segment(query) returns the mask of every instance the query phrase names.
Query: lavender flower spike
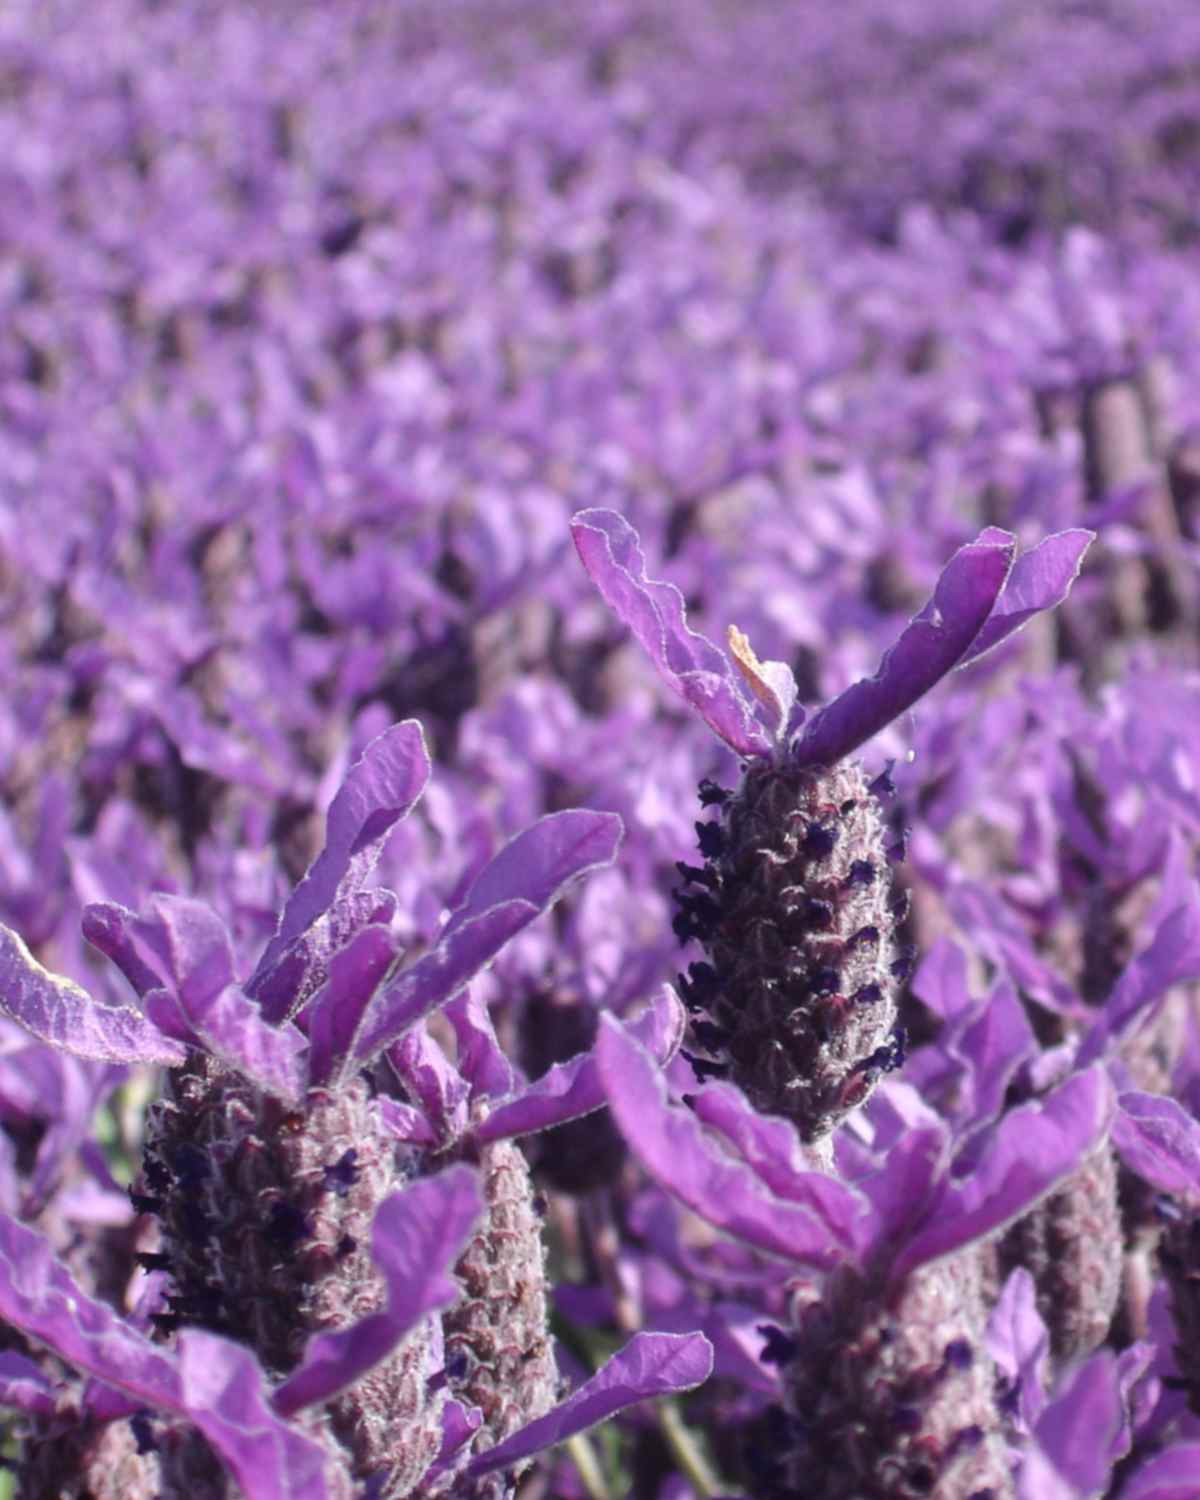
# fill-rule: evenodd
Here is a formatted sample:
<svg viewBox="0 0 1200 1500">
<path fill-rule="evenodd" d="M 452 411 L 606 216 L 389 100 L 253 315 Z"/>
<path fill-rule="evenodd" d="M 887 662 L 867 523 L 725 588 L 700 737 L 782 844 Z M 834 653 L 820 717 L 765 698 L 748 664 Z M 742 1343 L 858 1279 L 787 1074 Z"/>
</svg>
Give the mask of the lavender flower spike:
<svg viewBox="0 0 1200 1500">
<path fill-rule="evenodd" d="M 239 981 L 233 942 L 218 914 L 194 899 L 156 894 L 140 915 L 110 903 L 85 908 L 84 934 L 121 969 L 142 1006 L 104 1007 L 40 967 L 15 937 L 0 944 L 9 1012 L 58 1047 L 117 1060 L 162 1060 L 175 1064 L 148 1116 L 136 1202 L 160 1221 L 160 1266 L 171 1279 L 157 1331 L 182 1349 L 195 1331 L 243 1339 L 254 1353 L 210 1396 L 227 1411 L 226 1391 L 274 1382 L 260 1427 L 268 1436 L 281 1421 L 328 1431 L 338 1467 L 351 1480 L 397 1496 L 413 1493 L 436 1462 L 462 1465 L 550 1411 L 559 1384 L 547 1329 L 540 1226 L 523 1156 L 507 1139 L 466 1140 L 469 1111 L 480 1122 L 491 1098 L 514 1094 L 513 1070 L 491 1045 L 487 1015 L 456 999 L 508 941 L 553 904 L 572 881 L 614 857 L 623 832 L 618 816 L 576 809 L 549 814 L 518 835 L 479 871 L 424 954 L 405 968 L 389 923 L 397 898 L 365 884 L 389 832 L 420 796 L 429 768 L 419 727 L 397 724 L 369 744 L 331 804 L 325 847 L 291 897 L 251 979 Z M 581 1061 L 566 1097 L 533 1101 L 530 1119 L 600 1104 Z M 460 1075 L 421 1023 L 442 1005 L 460 1037 Z M 670 1004 L 660 1004 L 647 1027 L 665 1051 L 679 1038 Z M 466 1402 L 471 1451 L 447 1448 L 452 1409 Z M 242 1457 L 216 1442 L 206 1408 L 193 1419 L 237 1476 Z M 163 1380 L 179 1379 L 173 1358 L 164 1354 Z M 505 1482 L 480 1477 L 477 1497 Z M 392 1066 L 371 1070 L 386 1049 Z"/>
<path fill-rule="evenodd" d="M 896 1028 L 898 984 L 912 961 L 899 945 L 878 781 L 870 783 L 860 763 L 846 758 L 953 670 L 998 645 L 1039 611 L 1063 600 L 1092 535 L 1076 530 L 1054 536 L 1014 563 L 1016 540 L 991 527 L 949 560 L 930 599 L 887 653 L 875 677 L 854 684 L 800 728 L 796 683 L 784 663 L 759 661 L 741 631 L 729 629 L 733 662 L 686 623 L 682 597 L 672 585 L 649 580 L 636 534 L 623 517 L 593 509 L 575 516 L 572 529 L 581 559 L 605 599 L 646 649 L 661 676 L 697 710 L 711 729 L 745 759 L 742 782 L 734 792 L 703 784 L 701 802 L 718 809 L 714 820 L 697 825 L 702 865 L 682 864 L 676 934 L 702 943 L 707 961 L 693 965 L 679 983 L 690 1012 L 697 1073 L 730 1075 L 759 1109 L 791 1118 L 810 1145 L 825 1136 L 903 1060 L 904 1040 Z"/>
<path fill-rule="evenodd" d="M 1112 1088 L 1100 1064 L 1072 1076 L 1044 1100 L 1019 1108 L 972 1136 L 955 1139 L 947 1123 L 902 1083 L 881 1091 L 870 1111 L 875 1143 L 868 1149 L 848 1130 L 838 1138 L 838 1163 L 848 1180 L 799 1170 L 796 1138 L 782 1122 L 754 1122 L 727 1084 L 706 1085 L 684 1110 L 669 1101 L 661 1075 L 633 1037 L 605 1017 L 597 1041 L 600 1069 L 616 1124 L 635 1155 L 658 1184 L 707 1221 L 775 1258 L 823 1275 L 797 1277 L 789 1313 L 781 1381 L 786 1415 L 778 1450 L 755 1493 L 764 1500 L 791 1500 L 797 1492 L 834 1500 L 914 1500 L 922 1494 L 957 1500 L 984 1492 L 1010 1500 L 1009 1461 L 984 1333 L 982 1244 L 1062 1184 L 1107 1136 L 1113 1112 Z"/>
</svg>

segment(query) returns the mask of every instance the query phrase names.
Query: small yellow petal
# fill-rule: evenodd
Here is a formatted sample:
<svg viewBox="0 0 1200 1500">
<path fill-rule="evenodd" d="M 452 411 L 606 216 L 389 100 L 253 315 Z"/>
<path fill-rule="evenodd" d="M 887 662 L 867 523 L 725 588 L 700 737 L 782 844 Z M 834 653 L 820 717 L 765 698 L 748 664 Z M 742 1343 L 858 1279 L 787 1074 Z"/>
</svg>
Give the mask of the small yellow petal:
<svg viewBox="0 0 1200 1500">
<path fill-rule="evenodd" d="M 766 707 L 777 712 L 779 708 L 779 697 L 763 675 L 763 666 L 750 644 L 748 637 L 736 625 L 729 625 L 727 632 L 727 642 L 735 663 L 753 693 Z"/>
</svg>

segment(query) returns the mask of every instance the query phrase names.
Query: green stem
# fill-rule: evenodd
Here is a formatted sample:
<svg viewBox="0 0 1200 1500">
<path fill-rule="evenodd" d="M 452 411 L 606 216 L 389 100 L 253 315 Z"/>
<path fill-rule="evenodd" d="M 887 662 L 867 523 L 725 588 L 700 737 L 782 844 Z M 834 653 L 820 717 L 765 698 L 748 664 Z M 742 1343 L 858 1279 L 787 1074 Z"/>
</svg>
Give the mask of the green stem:
<svg viewBox="0 0 1200 1500">
<path fill-rule="evenodd" d="M 657 1419 L 662 1434 L 679 1467 L 702 1500 L 709 1500 L 723 1492 L 721 1482 L 697 1444 L 691 1431 L 683 1422 L 677 1404 L 664 1402 L 659 1406 Z"/>
<path fill-rule="evenodd" d="M 566 1441 L 565 1446 L 578 1471 L 581 1480 L 590 1500 L 612 1500 L 612 1495 L 592 1445 L 585 1434 L 577 1434 Z"/>
</svg>

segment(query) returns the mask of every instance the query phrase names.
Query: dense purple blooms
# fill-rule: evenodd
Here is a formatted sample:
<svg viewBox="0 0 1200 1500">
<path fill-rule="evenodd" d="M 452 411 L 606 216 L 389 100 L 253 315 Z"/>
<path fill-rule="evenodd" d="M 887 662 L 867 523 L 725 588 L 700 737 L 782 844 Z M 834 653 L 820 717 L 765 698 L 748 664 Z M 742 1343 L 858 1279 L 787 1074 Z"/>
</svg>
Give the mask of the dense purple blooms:
<svg viewBox="0 0 1200 1500">
<path fill-rule="evenodd" d="M 0 17 L 0 1400 L 6 1411 L 0 1498 L 317 1495 L 796 1500 L 1185 1500 L 1200 1474 L 1200 341 L 1196 275 L 1200 22 L 1186 0 L 875 0 L 829 9 L 771 0 L 345 0 L 13 0 Z"/>
</svg>

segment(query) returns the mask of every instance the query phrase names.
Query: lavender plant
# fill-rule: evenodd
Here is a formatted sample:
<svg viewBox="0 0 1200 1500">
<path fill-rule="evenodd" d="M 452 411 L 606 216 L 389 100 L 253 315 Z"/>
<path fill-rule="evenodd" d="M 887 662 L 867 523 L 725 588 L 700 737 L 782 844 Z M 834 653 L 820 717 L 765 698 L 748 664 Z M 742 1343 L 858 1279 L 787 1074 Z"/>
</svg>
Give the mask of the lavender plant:
<svg viewBox="0 0 1200 1500">
<path fill-rule="evenodd" d="M 545 1321 L 574 1382 L 633 1334 L 706 1333 L 715 1379 L 651 1415 L 635 1410 L 514 1482 L 575 1500 L 709 1500 L 739 1487 L 839 1485 L 846 1413 L 867 1405 L 873 1442 L 953 1489 L 998 1455 L 989 1379 L 1021 1500 L 1158 1500 L 1194 1490 L 1189 1134 L 1168 1105 L 1196 1114 L 1197 556 L 1196 14 L 1188 4 L 869 1 L 830 11 L 757 0 L 611 0 L 572 8 L 519 0 L 291 1 L 12 0 L 0 16 L 0 909 L 13 994 L 57 996 L 171 1055 L 156 1065 L 72 1056 L 55 1026 L 0 1021 L 0 1205 L 27 1276 L 0 1337 L 14 1406 L 37 1431 L 21 1482 L 52 1489 L 68 1457 L 101 1492 L 271 1486 L 222 1422 L 254 1408 L 297 1494 L 318 1459 L 331 1477 L 370 1461 L 355 1401 L 389 1384 L 446 1440 L 419 1485 L 504 1486 L 556 1418 Z M 1058 1091 L 1101 1065 L 1118 1100 L 1113 1120 L 1013 1219 L 893 1283 L 876 1248 L 847 1250 L 828 1271 L 723 1234 L 646 1174 L 603 1102 L 592 1046 L 608 1012 L 646 1044 L 676 1101 L 715 1074 L 802 1133 L 769 1135 L 773 1152 L 858 1183 L 903 1113 L 943 1140 L 956 1183 L 1014 1112 L 1036 1137 Z M 369 1063 L 310 1075 L 316 1015 L 348 1047 L 335 1021 L 465 935 L 446 926 L 506 846 L 540 860 L 545 820 L 587 806 L 622 818 L 621 855 L 491 952 L 491 960 Z M 335 895 L 270 982 L 257 972 L 302 876 L 322 856 L 324 808 L 379 733 L 413 716 L 425 726 L 440 773 L 378 851 L 379 908 Z M 944 678 L 912 726 L 886 722 L 984 605 L 1010 545 L 1085 527 L 1097 537 L 1069 597 L 967 673 Z M 342 1272 L 364 1321 L 407 1281 L 416 1321 L 369 1373 L 283 1419 L 272 1403 L 316 1339 L 340 1331 Z M 584 545 L 676 679 L 722 723 L 713 741 L 663 702 L 569 558 L 568 521 L 586 507 Z M 897 1400 L 899 1438 L 852 1369 L 770 1362 L 802 1323 L 815 1349 L 851 1345 L 888 1394 L 927 1334 L 918 1401 Z M 96 1342 L 162 1375 L 143 1420 L 96 1371 Z M 1173 1187 L 1128 1143 L 1133 1097 L 1180 1146 Z M 738 623 L 729 659 L 696 635 L 604 508 L 621 513 L 709 637 Z M 12 1327 L 61 1295 L 86 1308 L 96 1339 Z M 681 934 L 691 942 L 689 1059 L 672 1058 L 680 1011 L 667 992 Z M 746 1442 L 788 1455 L 792 1476 L 746 1471 Z M 404 1201 L 446 1223 L 408 1251 Z M 812 1412 L 838 1439 L 805 1448 L 796 1423 Z M 498 1344 L 480 1309 L 499 1297 L 514 1319 Z M 953 1282 L 961 1329 L 926 1316 Z M 237 1374 L 237 1400 L 203 1384 L 206 1365 Z M 295 1305 L 256 1299 L 263 1265 Z M 537 1130 L 532 1191 L 514 1139 Z M 198 1243 L 188 1231 L 229 1207 L 229 1225 Z M 942 1357 L 961 1335 L 977 1353 L 965 1369 Z M 273 1217 L 231 1213 L 252 1187 Z"/>
<path fill-rule="evenodd" d="M 167 1289 L 143 1300 L 130 1326 L 80 1289 L 37 1236 L 8 1220 L 6 1319 L 103 1383 L 108 1396 L 48 1401 L 49 1384 L 20 1356 L 36 1426 L 22 1467 L 27 1494 L 92 1493 L 116 1462 L 127 1493 L 227 1492 L 216 1452 L 246 1494 L 369 1492 L 398 1497 L 420 1493 L 500 1494 L 547 1433 L 556 1441 L 612 1404 L 654 1390 L 663 1356 L 694 1384 L 703 1340 L 630 1346 L 641 1374 L 620 1361 L 546 1423 L 559 1391 L 548 1335 L 540 1226 L 524 1159 L 508 1138 L 595 1109 L 601 1100 L 586 1056 L 523 1090 L 494 1039 L 485 1009 L 454 997 L 505 942 L 555 900 L 565 882 L 612 858 L 621 830 L 613 815 L 566 812 L 551 816 L 506 847 L 477 877 L 432 948 L 407 966 L 386 922 L 396 897 L 366 884 L 388 835 L 421 796 L 430 770 L 420 727 L 409 721 L 378 737 L 351 769 L 330 809 L 325 847 L 289 900 L 252 976 L 238 984 L 229 934 L 202 903 L 158 895 L 142 917 L 110 904 L 86 910 L 88 936 L 123 970 L 141 1005 L 105 1006 L 40 967 L 16 935 L 4 931 L 4 1008 L 37 1035 L 85 1058 L 170 1065 L 165 1091 L 151 1109 L 134 1207 L 158 1220 L 161 1246 L 140 1260 L 167 1277 Z M 256 1393 L 261 1447 L 243 1445 L 230 1425 L 241 1387 Z M 648 1017 L 647 1039 L 669 1057 L 680 1031 L 668 996 Z M 444 1003 L 459 1046 L 455 1069 L 423 1024 Z M 73 1298 L 88 1308 L 82 1337 L 69 1318 Z M 172 1343 L 178 1356 L 156 1352 L 154 1340 Z"/>
<path fill-rule="evenodd" d="M 900 950 L 897 907 L 889 887 L 889 841 L 880 800 L 889 784 L 887 772 L 873 781 L 847 756 L 954 668 L 976 659 L 1066 594 L 1091 536 L 1080 531 L 1051 538 L 1014 567 L 1014 540 L 994 530 L 960 551 L 941 576 L 934 596 L 887 655 L 876 677 L 853 686 L 807 722 L 791 671 L 781 662 L 760 663 L 739 630 L 729 633 L 734 661 L 755 697 L 747 699 L 723 653 L 687 626 L 679 590 L 648 579 L 635 532 L 615 513 L 591 511 L 577 515 L 573 530 L 582 559 L 610 606 L 633 630 L 660 673 L 746 762 L 741 782 L 733 794 L 702 782 L 700 800 L 720 807 L 720 819 L 696 825 L 705 866 L 679 865 L 685 884 L 675 925 L 680 941 L 699 938 L 707 954 L 680 983 L 694 1020 L 691 1033 L 702 1051 L 698 1073 L 727 1072 L 758 1108 L 790 1118 L 810 1144 L 827 1135 L 904 1057 L 903 1034 L 897 1031 L 897 987 L 912 959 Z"/>
</svg>

